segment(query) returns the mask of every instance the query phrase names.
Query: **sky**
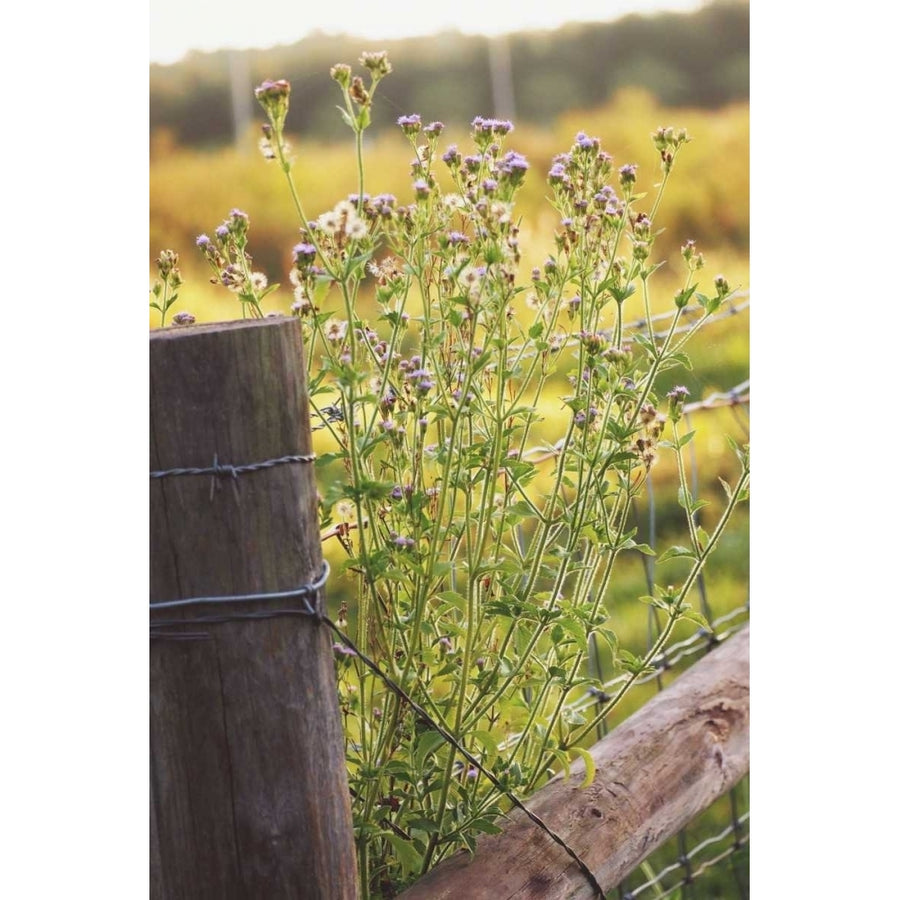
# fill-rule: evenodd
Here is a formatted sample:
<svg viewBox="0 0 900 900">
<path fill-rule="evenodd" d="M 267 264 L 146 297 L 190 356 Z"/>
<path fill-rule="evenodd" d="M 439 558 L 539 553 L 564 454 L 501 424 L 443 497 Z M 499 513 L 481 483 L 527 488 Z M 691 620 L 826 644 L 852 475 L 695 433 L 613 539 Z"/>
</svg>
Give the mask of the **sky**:
<svg viewBox="0 0 900 900">
<path fill-rule="evenodd" d="M 466 33 L 497 34 L 527 30 L 553 28 L 569 22 L 613 20 L 630 13 L 651 13 L 661 11 L 690 11 L 703 6 L 703 0 L 553 0 L 543 3 L 512 3 L 508 0 L 458 0 L 420 3 L 368 0 L 312 3 L 301 0 L 267 0 L 259 5 L 242 0 L 150 0 L 150 62 L 168 64 L 180 60 L 189 50 L 247 49 L 294 43 L 313 31 L 350 34 L 371 39 L 402 38 L 453 29 Z"/>
</svg>

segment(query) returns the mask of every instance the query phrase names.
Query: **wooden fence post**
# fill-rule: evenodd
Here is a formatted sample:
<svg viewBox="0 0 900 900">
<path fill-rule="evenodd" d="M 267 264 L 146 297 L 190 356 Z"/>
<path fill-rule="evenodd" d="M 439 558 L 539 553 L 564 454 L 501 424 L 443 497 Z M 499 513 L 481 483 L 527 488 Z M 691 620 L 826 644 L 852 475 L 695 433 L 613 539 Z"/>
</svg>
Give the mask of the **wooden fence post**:
<svg viewBox="0 0 900 900">
<path fill-rule="evenodd" d="M 284 609 L 303 610 L 303 598 L 153 609 L 151 617 L 150 684 L 151 789 L 151 897 L 169 900 L 235 899 L 356 900 L 356 865 L 341 727 L 328 629 L 309 614 L 245 617 Z M 150 473 L 168 472 L 150 480 L 151 604 L 191 598 L 286 592 L 314 582 L 323 574 L 312 462 L 283 458 L 311 455 L 309 411 L 299 324 L 293 319 L 278 318 L 154 331 L 150 337 Z M 220 474 L 173 474 L 173 469 L 214 467 Z M 195 620 L 161 628 L 160 620 Z M 214 623 L 196 621 L 211 615 L 229 619 Z"/>
</svg>

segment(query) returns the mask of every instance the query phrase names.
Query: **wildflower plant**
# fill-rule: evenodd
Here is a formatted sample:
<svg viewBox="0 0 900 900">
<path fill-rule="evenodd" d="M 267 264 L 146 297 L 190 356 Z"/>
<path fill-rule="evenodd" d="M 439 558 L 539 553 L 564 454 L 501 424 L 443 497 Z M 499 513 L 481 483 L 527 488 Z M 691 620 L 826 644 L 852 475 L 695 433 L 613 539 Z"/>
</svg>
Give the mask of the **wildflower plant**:
<svg viewBox="0 0 900 900">
<path fill-rule="evenodd" d="M 164 326 L 167 312 L 178 299 L 178 290 L 184 282 L 178 267 L 179 257 L 175 251 L 168 249 L 162 251 L 156 262 L 159 276 L 151 288 L 150 308 L 157 310 L 160 314 L 160 327 Z M 173 319 L 174 324 L 185 324 L 188 318 L 193 322 L 193 317 L 188 313 L 179 313 Z"/>
<path fill-rule="evenodd" d="M 196 244 L 214 273 L 211 282 L 221 284 L 236 295 L 242 306 L 243 317 L 252 316 L 260 319 L 263 315 L 261 305 L 264 298 L 278 288 L 278 284 L 269 285 L 265 273 L 252 270 L 252 258 L 247 250 L 250 224 L 249 216 L 242 210 L 234 208 L 223 222 L 215 229 L 213 239 L 204 233 L 197 237 Z"/>
<path fill-rule="evenodd" d="M 515 196 L 532 167 L 510 144 L 514 126 L 506 120 L 475 117 L 469 146 L 441 145 L 443 125 L 409 113 L 396 122 L 411 148 L 410 202 L 365 191 L 362 141 L 378 84 L 392 69 L 384 52 L 362 55 L 363 77 L 341 63 L 330 70 L 344 98 L 341 114 L 357 140 L 358 191 L 311 219 L 302 207 L 284 134 L 291 89 L 286 81 L 266 81 L 255 92 L 266 113 L 262 153 L 280 167 L 300 218 L 300 237 L 292 252 L 290 279 L 308 353 L 311 403 L 333 438 L 334 452 L 319 454 L 322 528 L 344 548 L 344 574 L 354 582 L 355 610 L 341 609 L 338 626 L 355 628 L 352 641 L 334 643 L 363 897 L 389 896 L 459 848 L 474 850 L 478 834 L 495 832 L 513 797 L 525 796 L 580 757 L 594 773 L 585 744 L 665 645 L 682 618 L 709 627 L 690 602 L 691 593 L 737 504 L 748 497 L 748 451 L 735 445 L 741 466 L 736 483 L 726 484 L 722 516 L 702 529 L 681 458 L 693 435 L 681 429 L 685 388 L 658 395 L 661 374 L 690 364 L 684 347 L 730 295 L 721 275 L 708 295 L 698 290 L 703 259 L 691 240 L 684 245 L 685 277 L 663 335 L 652 333 L 651 294 L 658 209 L 675 160 L 689 139 L 685 132 L 664 127 L 652 136 L 660 157 L 660 178 L 652 197 L 639 192 L 636 166 L 617 166 L 597 138 L 580 132 L 546 173 L 549 201 L 559 217 L 553 247 L 542 264 L 523 274 Z M 671 547 L 657 558 L 687 560 L 684 579 L 639 598 L 661 611 L 658 641 L 639 655 L 620 646 L 605 604 L 619 563 L 628 554 L 655 554 L 637 540 L 631 516 L 651 469 L 662 453 L 675 456 L 690 545 Z M 269 289 L 256 284 L 246 251 L 246 215 L 235 209 L 215 235 L 196 242 L 220 281 L 256 316 Z M 598 711 L 575 710 L 575 701 L 604 687 L 588 665 L 589 645 L 603 640 L 627 677 Z M 645 325 L 626 328 L 623 305 L 635 293 L 643 302 Z M 363 662 L 368 657 L 423 711 L 427 720 Z M 374 292 L 374 315 L 363 317 L 362 290 Z M 542 422 L 549 397 L 559 410 L 552 422 Z M 545 428 L 555 430 L 553 443 L 538 441 Z"/>
</svg>

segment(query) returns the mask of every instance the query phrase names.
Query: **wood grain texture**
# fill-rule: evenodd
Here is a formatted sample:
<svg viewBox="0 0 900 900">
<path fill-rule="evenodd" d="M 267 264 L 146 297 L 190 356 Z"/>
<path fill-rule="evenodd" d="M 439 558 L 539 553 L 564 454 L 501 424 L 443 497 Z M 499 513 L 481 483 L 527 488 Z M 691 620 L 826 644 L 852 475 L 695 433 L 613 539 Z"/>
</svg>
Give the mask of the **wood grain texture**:
<svg viewBox="0 0 900 900">
<path fill-rule="evenodd" d="M 355 855 L 331 644 L 327 629 L 307 616 L 184 627 L 209 634 L 207 639 L 186 641 L 152 640 L 150 656 L 151 812 L 151 897 L 169 900 L 248 898 L 339 900 L 356 897 Z M 220 464 L 243 465 L 312 451 L 299 324 L 293 319 L 267 319 L 156 331 L 150 336 L 150 470 L 211 466 L 215 456 Z M 151 603 L 191 597 L 285 591 L 315 580 L 322 568 L 313 465 L 299 462 L 216 480 L 207 475 L 150 479 Z M 207 609 L 153 611 L 151 620 L 201 616 Z M 241 603 L 236 613 L 260 608 Z"/>
<path fill-rule="evenodd" d="M 749 629 L 748 625 L 699 662 L 591 749 L 598 770 L 593 784 L 582 790 L 584 763 L 572 765 L 570 779 L 555 778 L 528 800 L 527 805 L 567 842 L 591 868 L 605 893 L 615 887 L 649 854 L 740 780 L 749 770 Z M 566 854 L 518 810 L 512 813 L 503 833 L 479 840 L 476 855 L 461 853 L 442 863 L 400 896 L 400 900 L 581 900 L 594 896 L 590 886 Z"/>
</svg>

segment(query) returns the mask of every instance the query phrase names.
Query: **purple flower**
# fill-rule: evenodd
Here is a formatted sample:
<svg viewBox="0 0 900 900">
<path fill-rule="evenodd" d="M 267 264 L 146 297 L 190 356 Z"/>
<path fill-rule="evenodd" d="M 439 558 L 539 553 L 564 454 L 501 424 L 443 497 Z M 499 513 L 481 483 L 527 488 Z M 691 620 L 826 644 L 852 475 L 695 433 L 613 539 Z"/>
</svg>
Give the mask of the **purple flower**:
<svg viewBox="0 0 900 900">
<path fill-rule="evenodd" d="M 293 253 L 294 264 L 299 267 L 308 265 L 314 260 L 317 252 L 315 246 L 311 244 L 301 242 L 294 246 Z"/>
<path fill-rule="evenodd" d="M 505 135 L 514 130 L 513 123 L 507 120 L 488 119 L 478 116 L 472 121 L 472 128 L 476 134 L 489 135 Z"/>
<path fill-rule="evenodd" d="M 285 80 L 264 80 L 261 85 L 256 88 L 254 92 L 257 98 L 261 101 L 265 99 L 277 100 L 288 96 L 290 92 L 290 83 Z"/>
<path fill-rule="evenodd" d="M 442 159 L 449 167 L 454 168 L 459 166 L 461 157 L 456 145 L 455 144 L 449 146 L 446 152 L 442 155 Z"/>
<path fill-rule="evenodd" d="M 443 123 L 439 121 L 434 121 L 429 124 L 423 129 L 426 134 L 437 136 L 441 134 L 445 127 Z"/>
<path fill-rule="evenodd" d="M 196 246 L 200 248 L 205 251 L 211 242 L 209 237 L 205 234 L 200 234 L 196 239 Z"/>
<path fill-rule="evenodd" d="M 509 151 L 500 161 L 498 165 L 499 171 L 509 180 L 516 184 L 520 183 L 529 166 L 524 156 L 514 151 Z"/>
<path fill-rule="evenodd" d="M 403 115 L 398 118 L 397 123 L 406 135 L 413 135 L 418 133 L 421 127 L 421 116 L 416 113 L 411 115 Z"/>
<path fill-rule="evenodd" d="M 636 170 L 637 166 L 633 164 L 628 164 L 619 168 L 620 181 L 623 187 L 634 184 L 636 180 Z"/>
<path fill-rule="evenodd" d="M 548 179 L 551 184 L 562 183 L 567 179 L 565 169 L 561 163 L 557 162 L 551 166 L 548 175 Z"/>
</svg>

